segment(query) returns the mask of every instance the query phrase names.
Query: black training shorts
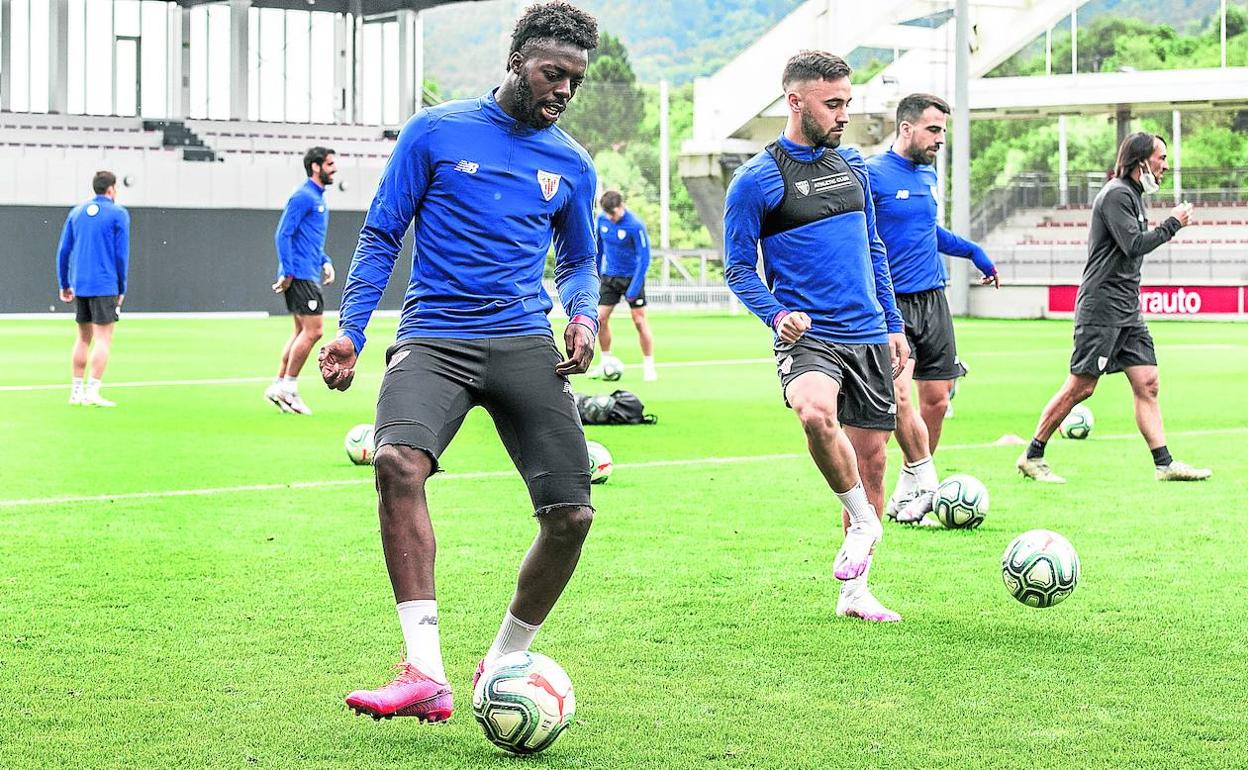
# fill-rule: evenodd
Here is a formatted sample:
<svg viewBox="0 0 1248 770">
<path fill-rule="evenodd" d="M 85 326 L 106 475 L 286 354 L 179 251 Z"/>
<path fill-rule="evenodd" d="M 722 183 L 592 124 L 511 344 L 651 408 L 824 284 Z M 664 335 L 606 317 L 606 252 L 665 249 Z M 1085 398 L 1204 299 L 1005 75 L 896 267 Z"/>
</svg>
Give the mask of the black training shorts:
<svg viewBox="0 0 1248 770">
<path fill-rule="evenodd" d="M 590 470 L 585 438 L 569 380 L 553 370 L 562 358 L 551 335 L 471 339 L 417 338 L 400 340 L 387 351 L 387 366 L 380 388 L 375 423 L 376 448 L 392 444 L 422 449 L 436 464 L 472 407 L 482 405 L 490 414 L 503 443 L 527 485 L 534 509 L 538 514 L 557 506 L 590 506 Z"/>
<path fill-rule="evenodd" d="M 1156 366 L 1156 360 L 1153 340 L 1146 326 L 1133 326 L 1121 327 L 1078 324 L 1074 330 L 1074 347 L 1071 358 L 1070 372 L 1077 375 L 1094 376 L 1118 372 L 1133 366 Z"/>
<path fill-rule="evenodd" d="M 777 340 L 774 345 L 778 372 L 788 407 L 787 390 L 790 383 L 800 375 L 813 371 L 828 375 L 840 385 L 837 409 L 838 419 L 842 424 L 865 429 L 894 430 L 896 422 L 891 356 L 888 344 L 852 344 L 832 342 L 805 335 L 792 344 Z"/>
<path fill-rule="evenodd" d="M 915 362 L 913 376 L 915 380 L 951 380 L 965 376 L 966 370 L 957 355 L 953 324 L 944 289 L 932 289 L 927 291 L 896 295 L 897 304 L 904 321 L 904 331 L 911 350 L 911 357 Z"/>
<path fill-rule="evenodd" d="M 88 323 L 100 325 L 105 325 L 115 323 L 119 320 L 120 314 L 119 295 L 85 297 L 81 296 L 75 297 L 76 317 L 76 322 L 80 324 Z"/>
<path fill-rule="evenodd" d="M 294 315 L 322 315 L 324 311 L 324 300 L 320 284 L 315 281 L 303 279 L 294 279 L 284 293 L 287 310 Z"/>
<path fill-rule="evenodd" d="M 613 306 L 619 303 L 622 299 L 626 299 L 626 293 L 632 281 L 632 276 L 602 276 L 600 280 L 600 293 L 599 306 Z M 628 302 L 630 308 L 641 308 L 646 306 L 645 286 L 643 280 L 639 295 Z"/>
</svg>

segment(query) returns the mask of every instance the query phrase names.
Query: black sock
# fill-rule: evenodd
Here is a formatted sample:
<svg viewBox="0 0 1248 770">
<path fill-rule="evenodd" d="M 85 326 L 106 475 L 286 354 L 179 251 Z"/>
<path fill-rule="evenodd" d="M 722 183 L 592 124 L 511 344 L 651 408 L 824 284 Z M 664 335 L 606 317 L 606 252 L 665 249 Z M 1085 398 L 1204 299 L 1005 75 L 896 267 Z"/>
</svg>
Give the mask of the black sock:
<svg viewBox="0 0 1248 770">
<path fill-rule="evenodd" d="M 1166 445 L 1151 449 L 1151 451 L 1155 467 L 1163 467 L 1171 464 L 1172 458 Z"/>
<path fill-rule="evenodd" d="M 1041 441 L 1037 438 L 1033 438 L 1028 447 L 1026 453 L 1026 459 L 1034 459 L 1043 457 L 1047 442 Z"/>
</svg>

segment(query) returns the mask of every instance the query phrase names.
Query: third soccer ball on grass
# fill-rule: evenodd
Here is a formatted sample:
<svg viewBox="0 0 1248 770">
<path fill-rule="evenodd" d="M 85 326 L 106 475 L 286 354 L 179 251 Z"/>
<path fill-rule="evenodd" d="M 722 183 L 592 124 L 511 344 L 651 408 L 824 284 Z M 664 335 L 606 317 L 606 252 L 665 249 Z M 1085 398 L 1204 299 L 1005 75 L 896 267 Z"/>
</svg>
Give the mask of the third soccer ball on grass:
<svg viewBox="0 0 1248 770">
<path fill-rule="evenodd" d="M 1094 425 L 1093 415 L 1090 409 L 1082 404 L 1077 404 L 1059 425 L 1059 432 L 1064 438 L 1073 439 L 1085 439 L 1090 433 Z"/>
<path fill-rule="evenodd" d="M 589 457 L 589 465 L 591 476 L 591 484 L 605 484 L 613 472 L 613 459 L 606 447 L 596 441 L 587 441 L 586 444 Z"/>
<path fill-rule="evenodd" d="M 1021 534 L 1011 542 L 1005 551 L 1002 562 L 1002 576 L 1006 587 L 1018 601 L 1032 607 L 1049 607 L 1061 602 L 1071 594 L 1078 583 L 1081 569 L 1079 559 L 1072 545 L 1062 536 L 1049 530 L 1035 529 Z"/>
<path fill-rule="evenodd" d="M 617 381 L 621 379 L 624 369 L 624 365 L 622 361 L 612 356 L 608 356 L 603 358 L 601 365 L 601 375 L 603 380 L 610 381 Z"/>
<path fill-rule="evenodd" d="M 348 431 L 344 443 L 347 455 L 354 465 L 368 465 L 372 463 L 375 451 L 374 442 L 374 426 L 370 424 L 360 424 L 353 427 Z"/>
<path fill-rule="evenodd" d="M 981 525 L 989 508 L 989 494 L 984 484 L 974 477 L 963 474 L 957 474 L 947 477 L 938 487 L 933 503 L 933 513 L 939 522 L 947 528 L 959 528 L 972 529 Z"/>
<path fill-rule="evenodd" d="M 528 651 L 519 651 L 504 655 L 482 673 L 473 690 L 473 713 L 488 739 L 498 747 L 515 754 L 533 754 L 547 749 L 571 723 L 575 710 L 575 700 L 571 680 L 558 664 L 546 656 Z"/>
</svg>

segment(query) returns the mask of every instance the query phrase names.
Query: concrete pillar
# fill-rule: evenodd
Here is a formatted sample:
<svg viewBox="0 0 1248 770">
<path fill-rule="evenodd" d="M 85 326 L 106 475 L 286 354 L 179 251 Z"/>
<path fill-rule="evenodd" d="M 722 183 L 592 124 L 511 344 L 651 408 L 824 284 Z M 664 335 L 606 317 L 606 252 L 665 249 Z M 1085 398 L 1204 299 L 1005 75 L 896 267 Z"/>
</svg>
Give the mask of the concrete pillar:
<svg viewBox="0 0 1248 770">
<path fill-rule="evenodd" d="M 69 0 L 48 0 L 48 96 L 48 112 L 58 114 L 66 114 L 68 110 L 68 86 L 69 72 L 68 55 L 69 39 L 68 35 L 69 17 Z M 6 68 L 10 62 L 4 62 Z"/>
<path fill-rule="evenodd" d="M 333 89 L 334 98 L 333 111 L 334 121 L 338 123 L 351 123 L 350 107 L 352 102 L 350 96 L 351 84 L 351 45 L 353 39 L 351 33 L 351 17 L 346 14 L 336 14 L 334 18 L 334 44 Z"/>
<path fill-rule="evenodd" d="M 351 99 L 351 122 L 358 123 L 362 121 L 363 103 L 363 91 L 364 65 L 361 53 L 363 48 L 364 30 L 364 17 L 360 0 L 352 0 L 351 4 L 352 10 L 351 14 L 352 24 L 351 29 L 352 37 L 351 58 L 350 62 L 352 76 Z"/>
<path fill-rule="evenodd" d="M 1174 187 L 1174 201 L 1176 205 L 1182 202 L 1183 198 L 1182 177 L 1182 141 L 1181 110 L 1172 110 L 1172 139 L 1168 154 Z"/>
<path fill-rule="evenodd" d="M 1058 117 L 1059 145 L 1059 167 L 1058 175 L 1059 204 L 1064 205 L 1069 205 L 1068 153 L 1067 132 L 1067 116 L 1063 114 Z"/>
<path fill-rule="evenodd" d="M 970 118 L 968 86 L 970 67 L 970 26 L 968 0 L 957 0 L 956 9 L 954 106 L 953 121 L 954 125 L 952 197 L 953 231 L 965 237 L 970 235 Z M 950 259 L 949 282 L 946 291 L 951 313 L 960 315 L 969 311 L 969 260 Z"/>
<path fill-rule="evenodd" d="M 11 111 L 12 100 L 11 96 L 12 88 L 12 45 L 11 0 L 0 0 L 0 111 Z"/>
<path fill-rule="evenodd" d="M 659 124 L 660 200 L 660 247 L 665 250 L 670 249 L 670 180 L 669 89 L 668 80 L 662 79 L 659 88 Z"/>
<path fill-rule="evenodd" d="M 403 123 L 415 112 L 419 90 L 415 82 L 416 66 L 415 61 L 419 44 L 415 39 L 414 18 L 417 14 L 411 10 L 399 10 L 396 15 L 398 34 L 398 70 L 399 124 Z"/>
<path fill-rule="evenodd" d="M 244 121 L 248 119 L 249 98 L 249 11 L 253 0 L 230 0 L 230 59 L 229 63 L 230 83 L 230 104 L 229 119 Z"/>
<path fill-rule="evenodd" d="M 188 73 L 189 55 L 184 60 L 184 48 L 189 45 L 189 35 L 184 38 L 183 16 L 187 16 L 186 23 L 189 28 L 189 15 L 177 2 L 166 5 L 166 36 L 167 44 L 165 54 L 166 75 L 165 92 L 167 109 L 165 114 L 169 120 L 180 120 L 186 116 L 189 99 L 184 99 L 183 78 Z"/>
<path fill-rule="evenodd" d="M 1116 111 L 1116 135 L 1117 139 L 1115 149 L 1115 153 L 1117 149 L 1131 132 L 1131 122 L 1132 114 L 1130 105 L 1119 105 Z"/>
</svg>

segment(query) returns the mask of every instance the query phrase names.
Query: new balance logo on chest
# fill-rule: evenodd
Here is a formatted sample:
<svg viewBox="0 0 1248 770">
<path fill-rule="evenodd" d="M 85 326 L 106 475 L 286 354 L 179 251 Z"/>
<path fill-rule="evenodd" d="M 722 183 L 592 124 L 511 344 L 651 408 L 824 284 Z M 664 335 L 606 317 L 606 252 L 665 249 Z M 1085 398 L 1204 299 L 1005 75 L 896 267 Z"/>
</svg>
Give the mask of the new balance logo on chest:
<svg viewBox="0 0 1248 770">
<path fill-rule="evenodd" d="M 466 160 L 460 160 L 453 169 L 457 171 L 469 174 L 474 174 L 478 171 L 479 167 L 478 163 Z"/>
</svg>

